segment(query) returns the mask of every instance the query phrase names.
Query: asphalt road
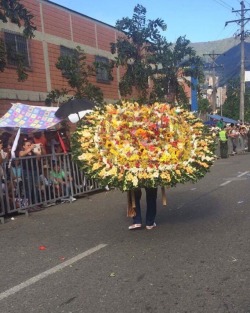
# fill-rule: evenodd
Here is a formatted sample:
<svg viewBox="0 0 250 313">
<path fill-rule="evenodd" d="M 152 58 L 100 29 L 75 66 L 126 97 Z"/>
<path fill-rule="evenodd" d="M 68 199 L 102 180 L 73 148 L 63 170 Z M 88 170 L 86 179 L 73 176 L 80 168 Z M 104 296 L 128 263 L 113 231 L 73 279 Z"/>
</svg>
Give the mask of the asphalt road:
<svg viewBox="0 0 250 313">
<path fill-rule="evenodd" d="M 48 208 L 42 211 L 31 213 L 29 217 L 20 215 L 0 226 L 0 313 L 78 313 L 125 313 L 129 312 L 156 313 L 250 313 L 250 191 L 250 153 L 216 161 L 209 174 L 197 183 L 181 185 L 167 191 L 168 206 L 162 206 L 160 192 L 158 199 L 157 227 L 150 231 L 146 230 L 128 231 L 130 220 L 126 216 L 126 194 L 116 190 L 92 195 L 88 198 L 79 199 L 71 204 L 63 204 Z M 145 193 L 142 201 L 145 205 Z"/>
</svg>

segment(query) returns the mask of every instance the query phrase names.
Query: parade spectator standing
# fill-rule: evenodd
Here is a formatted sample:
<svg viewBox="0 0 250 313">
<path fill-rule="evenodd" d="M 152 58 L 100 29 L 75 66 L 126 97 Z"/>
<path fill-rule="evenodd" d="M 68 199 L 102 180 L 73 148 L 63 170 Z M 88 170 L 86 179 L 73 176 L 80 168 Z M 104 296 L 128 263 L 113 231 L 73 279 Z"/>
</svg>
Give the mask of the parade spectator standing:
<svg viewBox="0 0 250 313">
<path fill-rule="evenodd" d="M 157 188 L 145 188 L 146 194 L 146 201 L 147 205 L 146 216 L 146 229 L 150 230 L 156 227 L 155 218 L 156 218 L 157 208 Z M 140 188 L 134 190 L 135 200 L 135 210 L 136 214 L 133 218 L 133 224 L 129 226 L 129 230 L 133 230 L 140 229 L 142 226 L 142 222 L 141 207 L 140 202 L 142 194 L 142 192 Z"/>
<path fill-rule="evenodd" d="M 222 117 L 220 120 L 220 121 L 217 122 L 216 127 L 219 127 L 217 128 L 223 129 L 224 127 L 224 122 Z"/>
<path fill-rule="evenodd" d="M 248 146 L 247 151 L 250 152 L 250 151 L 250 126 L 247 132 L 247 148 Z"/>
<path fill-rule="evenodd" d="M 3 149 L 3 142 L 1 138 L 0 141 L 0 183 L 2 184 L 2 188 L 3 192 L 5 191 L 6 183 L 5 178 L 6 180 L 5 173 L 6 175 L 6 171 L 4 170 L 6 166 L 5 161 L 7 158 L 7 151 L 6 153 Z"/>
<path fill-rule="evenodd" d="M 241 152 L 245 152 L 246 149 L 247 151 L 247 130 L 245 126 L 243 125 L 239 127 L 239 144 Z"/>
<path fill-rule="evenodd" d="M 228 156 L 228 138 L 227 133 L 225 129 L 225 125 L 219 132 L 220 148 L 220 157 L 223 158 L 227 158 Z"/>
<path fill-rule="evenodd" d="M 47 140 L 45 136 L 42 132 L 35 132 L 33 136 L 33 140 L 35 144 L 40 144 L 41 150 L 42 155 L 47 154 Z"/>
<path fill-rule="evenodd" d="M 236 149 L 237 147 L 237 141 L 239 134 L 237 131 L 236 126 L 235 127 L 234 123 L 231 123 L 229 128 L 228 131 L 228 137 L 231 142 L 233 150 L 232 153 L 233 155 L 237 153 Z"/>
<path fill-rule="evenodd" d="M 56 131 L 47 131 L 45 134 L 47 142 L 47 150 L 48 154 L 52 154 L 52 161 L 57 161 L 56 154 L 58 151 L 57 147 L 60 147 L 60 144 L 58 140 L 57 139 L 57 135 Z"/>
<path fill-rule="evenodd" d="M 22 158 L 26 157 L 25 158 L 24 160 L 21 160 L 21 164 L 23 173 L 24 181 L 24 190 L 25 198 L 28 198 L 30 204 L 34 204 L 39 201 L 38 187 L 39 181 L 39 166 L 38 161 L 40 161 L 41 152 L 38 151 L 40 150 L 34 150 L 35 146 L 35 145 L 30 138 L 24 138 L 21 151 L 19 151 L 19 157 Z M 33 157 L 36 156 L 36 158 Z"/>
</svg>

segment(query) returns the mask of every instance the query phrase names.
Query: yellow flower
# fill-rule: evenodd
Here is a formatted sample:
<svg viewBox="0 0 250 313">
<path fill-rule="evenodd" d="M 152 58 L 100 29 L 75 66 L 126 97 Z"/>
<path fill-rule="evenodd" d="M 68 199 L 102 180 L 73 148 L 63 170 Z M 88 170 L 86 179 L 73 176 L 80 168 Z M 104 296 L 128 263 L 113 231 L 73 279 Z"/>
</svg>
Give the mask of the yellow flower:
<svg viewBox="0 0 250 313">
<path fill-rule="evenodd" d="M 112 148 L 111 150 L 110 148 L 110 152 L 111 154 L 116 156 L 119 155 L 119 152 L 116 150 Z"/>
<path fill-rule="evenodd" d="M 188 174 L 192 174 L 193 172 L 193 171 L 192 167 L 188 166 L 187 165 L 186 170 Z"/>
<path fill-rule="evenodd" d="M 95 156 L 91 153 L 83 153 L 82 155 L 78 157 L 80 161 L 81 160 L 86 160 L 89 161 L 90 160 Z"/>
<path fill-rule="evenodd" d="M 93 167 L 91 168 L 94 170 L 96 170 L 103 166 L 102 164 L 98 163 L 94 163 Z"/>
<path fill-rule="evenodd" d="M 127 173 L 126 178 L 127 181 L 133 181 L 134 177 L 135 176 L 130 173 Z"/>
<path fill-rule="evenodd" d="M 149 175 L 145 172 L 142 172 L 138 173 L 138 178 L 141 179 L 148 179 L 149 177 Z"/>
<path fill-rule="evenodd" d="M 175 169 L 175 173 L 179 176 L 181 175 L 181 171 L 177 169 L 176 171 Z"/>
<path fill-rule="evenodd" d="M 164 153 L 159 160 L 161 162 L 166 162 L 170 160 L 171 159 L 171 155 L 166 153 Z"/>
<path fill-rule="evenodd" d="M 103 168 L 98 174 L 100 178 L 105 178 L 106 177 L 106 173 L 107 173 L 105 168 Z"/>
<path fill-rule="evenodd" d="M 106 173 L 107 176 L 116 176 L 117 174 L 117 169 L 115 166 L 113 167 L 108 171 Z"/>
<path fill-rule="evenodd" d="M 91 138 L 92 137 L 92 133 L 88 130 L 86 130 L 88 129 L 84 130 L 81 132 L 80 133 L 81 136 L 87 138 Z"/>
<path fill-rule="evenodd" d="M 135 154 L 132 155 L 132 156 L 127 159 L 130 161 L 130 162 L 139 160 L 139 156 Z"/>
<path fill-rule="evenodd" d="M 90 143 L 88 142 L 83 142 L 82 144 L 81 142 L 81 146 L 83 149 L 87 149 L 85 148 L 89 147 Z"/>
<path fill-rule="evenodd" d="M 166 172 L 162 172 L 160 175 L 161 178 L 168 181 L 169 183 L 171 179 L 171 178 L 170 174 Z"/>
<path fill-rule="evenodd" d="M 137 187 L 138 185 L 138 179 L 135 175 L 132 181 L 134 187 Z"/>
</svg>

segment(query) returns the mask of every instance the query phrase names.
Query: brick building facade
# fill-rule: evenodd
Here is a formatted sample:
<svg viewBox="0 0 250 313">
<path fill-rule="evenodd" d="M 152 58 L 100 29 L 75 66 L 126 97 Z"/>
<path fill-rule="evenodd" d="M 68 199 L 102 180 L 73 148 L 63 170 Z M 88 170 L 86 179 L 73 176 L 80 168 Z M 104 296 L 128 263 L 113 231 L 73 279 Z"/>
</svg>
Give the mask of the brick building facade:
<svg viewBox="0 0 250 313">
<path fill-rule="evenodd" d="M 114 58 L 110 51 L 110 42 L 116 42 L 118 34 L 117 30 L 111 26 L 69 9 L 45 0 L 21 0 L 22 4 L 34 15 L 34 23 L 37 28 L 34 39 L 26 40 L 22 35 L 22 29 L 11 23 L 0 23 L 1 27 L 0 37 L 5 41 L 8 40 L 15 42 L 17 50 L 22 48 L 22 53 L 26 53 L 26 60 L 28 67 L 28 79 L 23 82 L 18 82 L 15 66 L 8 64 L 4 72 L 0 72 L 0 117 L 10 108 L 12 102 L 19 102 L 36 105 L 44 105 L 44 101 L 48 93 L 55 88 L 60 89 L 67 86 L 65 80 L 55 65 L 63 49 L 73 49 L 79 46 L 83 49 L 87 57 L 87 62 L 92 63 L 97 57 L 106 59 L 110 59 Z M 120 73 L 120 69 L 115 69 L 112 74 L 113 78 L 112 82 L 106 79 L 100 81 L 95 77 L 89 78 L 90 82 L 100 87 L 104 94 L 105 101 L 112 101 L 120 98 L 118 87 Z"/>
</svg>

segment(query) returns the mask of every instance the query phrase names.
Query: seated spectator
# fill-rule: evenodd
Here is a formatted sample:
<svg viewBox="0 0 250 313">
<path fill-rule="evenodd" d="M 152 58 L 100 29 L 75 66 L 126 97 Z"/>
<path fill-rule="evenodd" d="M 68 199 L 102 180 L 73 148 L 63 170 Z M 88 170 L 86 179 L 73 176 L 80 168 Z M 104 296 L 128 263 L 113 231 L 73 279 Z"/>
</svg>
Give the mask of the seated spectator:
<svg viewBox="0 0 250 313">
<path fill-rule="evenodd" d="M 53 186 L 53 182 L 50 177 L 50 170 L 48 166 L 44 164 L 42 173 L 40 175 L 40 181 L 42 194 L 43 198 L 42 200 L 48 204 L 50 203 L 50 201 L 54 199 Z"/>
<path fill-rule="evenodd" d="M 62 168 L 61 170 L 60 164 L 55 162 L 51 171 L 50 172 L 50 178 L 53 182 L 54 188 L 55 188 L 56 196 L 59 197 L 61 196 L 66 197 L 70 196 L 72 200 L 72 201 L 77 200 L 71 196 L 71 185 L 72 177 L 70 177 Z"/>
</svg>

